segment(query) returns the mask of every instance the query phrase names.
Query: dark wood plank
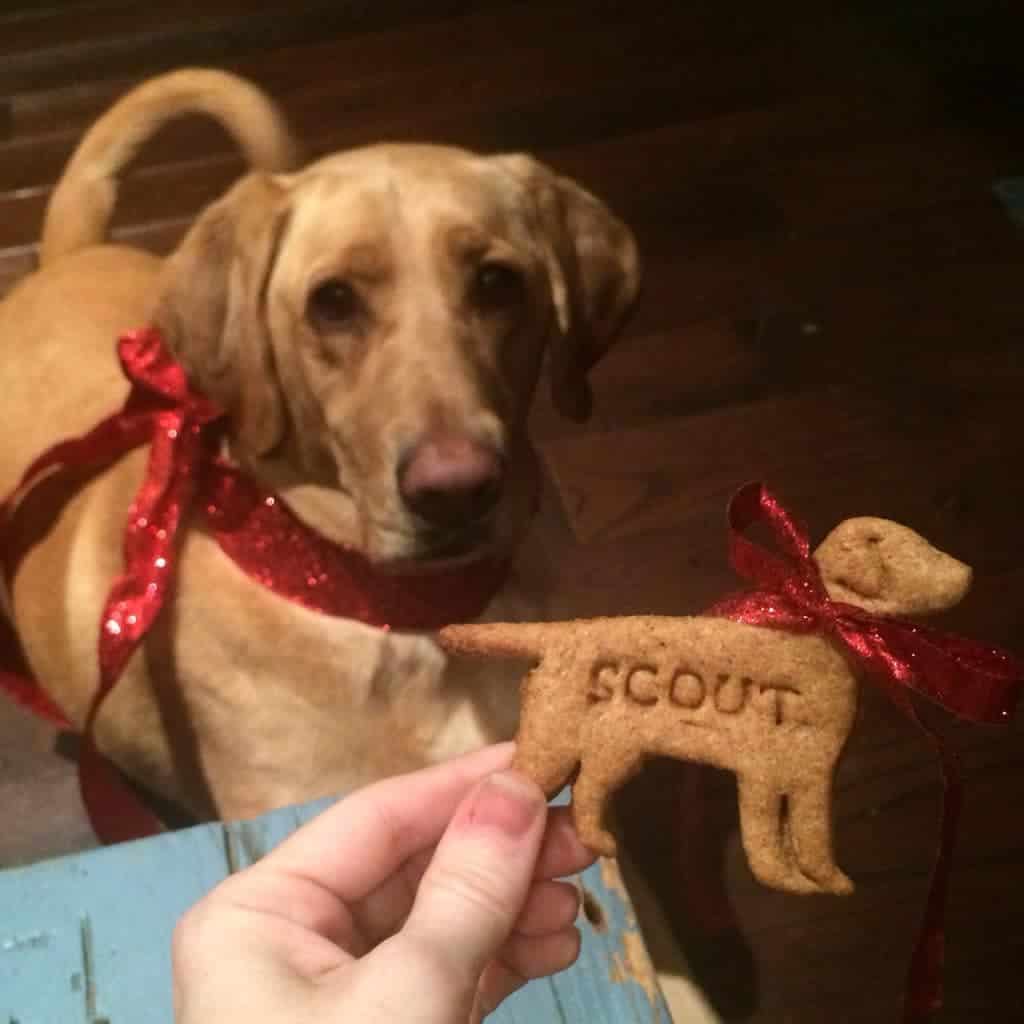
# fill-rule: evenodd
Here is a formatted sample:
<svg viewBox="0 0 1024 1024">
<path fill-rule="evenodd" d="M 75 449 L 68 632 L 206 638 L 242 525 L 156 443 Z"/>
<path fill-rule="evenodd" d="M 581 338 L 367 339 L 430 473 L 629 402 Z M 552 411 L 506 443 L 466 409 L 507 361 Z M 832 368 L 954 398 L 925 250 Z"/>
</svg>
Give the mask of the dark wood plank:
<svg viewBox="0 0 1024 1024">
<path fill-rule="evenodd" d="M 345 38 L 303 48 L 300 62 L 295 48 L 278 51 L 257 63 L 233 65 L 234 70 L 251 75 L 283 104 L 301 137 L 314 136 L 314 153 L 384 138 L 442 138 L 484 148 L 561 147 L 626 131 L 631 133 L 699 114 L 767 105 L 775 97 L 793 94 L 801 77 L 791 57 L 819 46 L 828 27 L 811 21 L 753 64 L 747 51 L 748 35 L 730 41 L 730 51 L 708 55 L 697 41 L 672 32 L 652 35 L 649 25 L 607 16 L 586 25 L 569 25 L 564 8 L 541 11 L 529 6 L 515 12 L 515 23 L 502 22 L 501 60 L 494 59 L 496 19 L 478 15 L 395 33 L 377 33 L 353 40 Z M 34 103 L 32 97 L 13 97 L 14 138 L 0 150 L 6 157 L 0 187 L 23 189 L 50 184 L 88 124 L 133 83 L 122 80 L 45 93 Z M 432 69 L 400 58 L 403 50 L 419 53 L 434 46 L 452 47 L 452 58 Z M 573 31 L 573 50 L 557 55 L 536 46 L 537 35 L 545 31 Z M 47 118 L 41 123 L 28 118 L 34 112 Z M 831 80 L 842 80 L 838 68 Z"/>
<path fill-rule="evenodd" d="M 428 21 L 464 11 L 467 0 L 427 3 L 422 0 L 391 0 L 377 5 L 359 0 L 304 0 L 291 6 L 227 4 L 220 10 L 197 4 L 179 11 L 175 8 L 157 9 L 155 18 L 135 15 L 133 7 L 113 9 L 108 19 L 94 17 L 95 32 L 83 39 L 73 32 L 68 41 L 6 54 L 0 66 L 0 94 L 103 77 L 110 74 L 148 74 L 217 57 L 221 59 L 279 46 L 315 42 L 327 34 L 362 32 L 420 20 Z M 499 0 L 482 0 L 482 7 L 494 6 Z"/>
<path fill-rule="evenodd" d="M 964 397 L 956 415 L 932 406 L 928 395 L 902 394 L 896 402 L 883 383 L 875 392 L 855 388 L 849 378 L 837 378 L 825 389 L 733 406 L 702 415 L 659 419 L 651 425 L 549 441 L 543 447 L 575 534 L 582 543 L 616 540 L 659 530 L 693 531 L 693 516 L 705 516 L 708 502 L 724 497 L 752 476 L 774 481 L 810 514 L 823 514 L 826 528 L 845 515 L 872 514 L 903 520 L 916 511 L 922 532 L 937 535 L 942 504 L 952 516 L 952 503 L 936 500 L 945 493 L 945 482 L 971 470 L 976 487 L 987 464 L 990 474 L 987 487 L 993 496 L 1001 491 L 1010 498 L 1001 513 L 1008 525 L 1013 516 L 1013 497 L 1024 496 L 1024 483 L 1001 480 L 1001 465 L 1024 455 L 1024 435 L 992 435 L 1017 403 L 1017 395 Z M 982 566 L 998 564 L 1017 546 L 1011 530 L 1001 537 L 988 535 L 986 522 L 978 522 L 979 534 L 973 538 L 963 516 L 943 524 L 947 542 L 955 534 L 967 559 Z M 933 486 L 911 494 L 898 484 L 909 471 Z M 811 432 L 818 424 L 828 424 L 827 434 L 815 436 Z M 618 455 L 611 465 L 604 455 L 612 446 Z M 817 493 L 822 479 L 830 481 L 826 493 Z"/>
</svg>

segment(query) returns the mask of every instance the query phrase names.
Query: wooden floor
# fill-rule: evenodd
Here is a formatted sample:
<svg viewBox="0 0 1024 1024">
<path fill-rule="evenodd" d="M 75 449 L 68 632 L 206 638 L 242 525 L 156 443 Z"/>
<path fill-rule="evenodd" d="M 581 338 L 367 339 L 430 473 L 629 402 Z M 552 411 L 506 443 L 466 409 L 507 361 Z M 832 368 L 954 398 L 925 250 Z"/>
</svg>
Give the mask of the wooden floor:
<svg viewBox="0 0 1024 1024">
<path fill-rule="evenodd" d="M 0 291 L 29 268 L 47 194 L 82 129 L 121 91 L 156 70 L 204 62 L 245 72 L 280 98 L 311 155 L 383 138 L 449 141 L 489 150 L 530 149 L 606 198 L 639 234 L 647 269 L 645 294 L 625 339 L 595 373 L 596 417 L 582 429 L 560 421 L 542 399 L 535 418 L 551 483 L 540 529 L 556 582 L 558 613 L 692 612 L 734 588 L 725 555 L 723 508 L 730 493 L 746 479 L 765 477 L 808 523 L 816 539 L 847 514 L 876 514 L 904 520 L 977 568 L 975 591 L 945 625 L 1024 651 L 1024 426 L 1024 236 L 992 196 L 994 180 L 1024 174 L 1024 24 L 1011 3 L 981 0 L 779 0 L 658 0 L 519 2 L 512 0 L 180 0 L 173 4 L 77 0 L 5 7 L 0 15 Z M 728 943 L 690 947 L 735 1004 L 746 1002 L 741 939 L 752 951 L 758 983 L 750 1020 L 774 1024 L 894 1021 L 935 846 L 940 793 L 937 765 L 928 745 L 877 693 L 867 691 L 860 721 L 840 773 L 836 805 L 838 857 L 858 886 L 850 898 L 800 898 L 769 892 L 752 881 L 738 846 L 729 778 L 713 776 L 709 826 L 724 834 L 724 869 L 742 925 Z M 1020 717 L 1003 732 L 952 725 L 944 730 L 963 755 L 969 790 L 949 909 L 946 1022 L 997 1022 L 1023 1019 L 1019 972 L 1024 943 L 1024 728 Z M 7 705 L 0 706 L 0 866 L 81 847 L 92 841 L 76 804 L 71 764 L 53 752 L 50 734 Z M 173 244 L 197 209 L 224 188 L 242 166 L 223 134 L 205 124 L 184 122 L 144 150 L 116 214 L 119 236 L 163 251 Z M 634 843 L 682 937 L 693 933 L 680 908 L 679 859 L 665 848 L 665 822 L 644 828 L 637 810 L 665 799 L 665 771 L 651 770 L 622 806 Z"/>
</svg>

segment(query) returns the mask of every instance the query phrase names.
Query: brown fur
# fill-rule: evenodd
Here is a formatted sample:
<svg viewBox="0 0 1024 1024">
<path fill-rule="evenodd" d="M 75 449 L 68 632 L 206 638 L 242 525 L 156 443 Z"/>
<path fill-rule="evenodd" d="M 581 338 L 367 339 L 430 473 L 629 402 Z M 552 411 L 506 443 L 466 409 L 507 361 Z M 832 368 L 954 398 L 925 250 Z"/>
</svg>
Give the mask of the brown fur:
<svg viewBox="0 0 1024 1024">
<path fill-rule="evenodd" d="M 590 194 L 524 155 L 486 157 L 444 146 L 378 146 L 330 156 L 296 172 L 281 173 L 293 147 L 278 114 L 252 87 L 217 72 L 186 71 L 154 80 L 116 105 L 85 138 L 56 193 L 44 227 L 43 266 L 0 303 L 0 377 L 5 383 L 6 428 L 0 446 L 0 492 L 9 492 L 31 459 L 60 439 L 83 432 L 119 406 L 127 391 L 113 352 L 118 333 L 155 322 L 198 386 L 232 412 L 229 455 L 280 493 L 300 517 L 334 540 L 356 545 L 375 561 L 430 560 L 435 552 L 397 493 L 396 467 L 404 451 L 432 428 L 465 432 L 501 450 L 509 472 L 487 541 L 494 549 L 509 545 L 522 532 L 538 472 L 524 423 L 546 348 L 551 353 L 555 399 L 572 416 L 590 408 L 584 373 L 611 343 L 637 291 L 636 249 L 630 232 Z M 241 816 L 343 789 L 512 734 L 516 716 L 514 685 L 446 658 L 430 637 L 374 631 L 355 622 L 323 617 L 282 600 L 242 576 L 205 534 L 189 529 L 184 540 L 174 601 L 128 669 L 97 723 L 100 747 L 133 776 L 200 815 Z M 80 490 L 21 563 L 9 595 L 14 621 L 37 678 L 80 725 L 96 684 L 96 636 L 101 604 L 118 567 L 126 509 L 141 478 L 144 452 L 134 452 Z M 102 242 L 120 168 L 164 120 L 192 109 L 224 120 L 260 167 L 204 212 L 168 260 Z M 483 259 L 520 268 L 526 291 L 513 308 L 484 309 L 472 302 L 472 283 Z M 326 277 L 346 280 L 359 296 L 360 317 L 328 326 L 310 316 L 310 294 Z M 525 598 L 510 587 L 488 611 L 492 618 L 519 614 Z"/>
</svg>

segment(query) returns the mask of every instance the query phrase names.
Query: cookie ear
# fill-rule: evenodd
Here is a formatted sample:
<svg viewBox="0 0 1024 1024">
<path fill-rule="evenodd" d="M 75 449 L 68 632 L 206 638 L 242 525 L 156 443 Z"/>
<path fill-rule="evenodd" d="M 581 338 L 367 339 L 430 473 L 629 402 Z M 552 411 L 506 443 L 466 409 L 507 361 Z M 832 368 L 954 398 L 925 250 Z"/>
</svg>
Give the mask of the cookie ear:
<svg viewBox="0 0 1024 1024">
<path fill-rule="evenodd" d="M 229 411 L 238 441 L 254 455 L 265 454 L 280 442 L 285 430 L 285 413 L 270 343 L 265 307 L 266 290 L 286 220 L 286 193 L 284 187 L 267 174 L 250 174 L 204 212 L 165 264 L 154 320 L 172 351 L 205 395 Z"/>
<path fill-rule="evenodd" d="M 637 245 L 632 231 L 590 192 L 528 156 L 516 154 L 495 158 L 504 169 L 516 177 L 533 195 L 557 321 L 556 334 L 550 349 L 551 381 L 554 403 L 561 413 L 578 421 L 590 416 L 593 401 L 586 375 L 614 342 L 638 294 L 641 273 Z"/>
<path fill-rule="evenodd" d="M 886 589 L 887 573 L 880 546 L 884 535 L 881 529 L 873 524 L 877 521 L 863 518 L 845 520 L 830 532 L 813 554 L 832 599 L 875 610 Z"/>
</svg>

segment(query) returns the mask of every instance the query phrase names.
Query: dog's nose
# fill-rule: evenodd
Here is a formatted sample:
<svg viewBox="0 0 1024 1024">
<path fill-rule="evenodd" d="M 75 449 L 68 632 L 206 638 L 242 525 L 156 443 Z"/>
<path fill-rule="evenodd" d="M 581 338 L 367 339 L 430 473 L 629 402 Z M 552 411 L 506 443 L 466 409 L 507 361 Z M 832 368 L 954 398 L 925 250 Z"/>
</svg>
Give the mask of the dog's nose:
<svg viewBox="0 0 1024 1024">
<path fill-rule="evenodd" d="M 500 495 L 503 475 L 503 464 L 500 454 L 493 448 L 463 435 L 451 434 L 436 434 L 425 438 L 412 449 L 399 467 L 398 484 L 401 497 L 410 511 L 432 526 L 443 528 L 456 528 L 478 522 L 493 509 Z"/>
</svg>

